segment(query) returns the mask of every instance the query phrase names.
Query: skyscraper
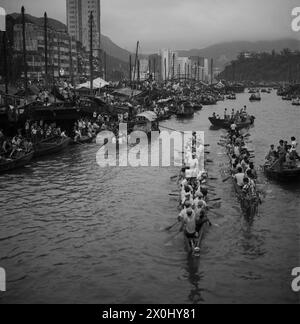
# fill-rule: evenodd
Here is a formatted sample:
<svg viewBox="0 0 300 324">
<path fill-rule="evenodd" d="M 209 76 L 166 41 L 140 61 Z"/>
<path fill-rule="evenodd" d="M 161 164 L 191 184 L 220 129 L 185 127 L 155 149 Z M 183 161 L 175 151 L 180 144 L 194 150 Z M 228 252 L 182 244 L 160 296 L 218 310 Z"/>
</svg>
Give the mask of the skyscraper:
<svg viewBox="0 0 300 324">
<path fill-rule="evenodd" d="M 90 48 L 90 13 L 93 12 L 93 49 L 99 52 L 101 45 L 101 0 L 67 0 L 67 21 L 68 31 L 71 36 L 75 37 L 76 40 L 80 41 L 87 50 Z"/>
</svg>

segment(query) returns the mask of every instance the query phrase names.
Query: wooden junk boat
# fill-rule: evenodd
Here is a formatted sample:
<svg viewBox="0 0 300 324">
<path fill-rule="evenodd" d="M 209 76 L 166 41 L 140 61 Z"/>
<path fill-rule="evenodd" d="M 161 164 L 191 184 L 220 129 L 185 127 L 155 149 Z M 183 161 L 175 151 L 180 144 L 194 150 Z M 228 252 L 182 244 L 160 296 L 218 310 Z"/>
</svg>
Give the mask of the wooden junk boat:
<svg viewBox="0 0 300 324">
<path fill-rule="evenodd" d="M 251 95 L 249 99 L 251 101 L 261 101 L 261 97 L 260 93 L 257 92 L 257 93 Z"/>
<path fill-rule="evenodd" d="M 1 160 L 0 163 L 0 174 L 3 173 L 5 173 L 16 169 L 21 168 L 28 164 L 32 159 L 34 155 L 34 154 L 33 150 L 32 152 L 24 154 L 24 155 L 20 157 L 15 159 L 11 159 Z"/>
<path fill-rule="evenodd" d="M 150 136 L 152 131 L 159 131 L 158 118 L 156 113 L 152 111 L 147 111 L 137 115 L 135 120 L 134 122 L 133 131 L 140 131 L 145 133 L 149 136 Z"/>
<path fill-rule="evenodd" d="M 284 182 L 289 182 L 298 181 L 300 178 L 300 166 L 293 168 L 273 169 L 270 165 L 266 164 L 264 166 L 264 172 L 267 177 L 274 180 Z"/>
<path fill-rule="evenodd" d="M 230 128 L 233 122 L 230 120 L 220 119 L 212 117 L 209 118 L 209 119 L 211 123 L 214 127 L 227 129 L 231 129 Z M 250 116 L 246 121 L 240 123 L 236 123 L 238 129 L 248 128 L 249 127 L 254 124 L 255 118 L 254 116 Z"/>
<path fill-rule="evenodd" d="M 237 98 L 236 99 L 236 94 L 234 93 L 230 94 L 226 97 L 228 100 L 236 100 Z"/>
<path fill-rule="evenodd" d="M 194 115 L 194 109 L 190 103 L 186 102 L 182 102 L 180 103 L 177 109 L 176 116 L 179 118 L 186 118 L 193 117 Z"/>
<path fill-rule="evenodd" d="M 300 106 L 300 98 L 295 98 L 297 99 L 293 99 L 292 104 L 294 106 Z"/>
</svg>

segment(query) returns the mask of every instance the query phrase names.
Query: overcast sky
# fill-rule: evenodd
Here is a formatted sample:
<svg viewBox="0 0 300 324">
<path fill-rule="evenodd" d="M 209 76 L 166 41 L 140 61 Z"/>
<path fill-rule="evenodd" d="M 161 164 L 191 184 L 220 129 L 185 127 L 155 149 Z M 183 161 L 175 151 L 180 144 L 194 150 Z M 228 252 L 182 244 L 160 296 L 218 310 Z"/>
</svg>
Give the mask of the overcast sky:
<svg viewBox="0 0 300 324">
<path fill-rule="evenodd" d="M 160 48 L 188 49 L 195 48 L 200 48 L 220 42 L 240 40 L 271 40 L 286 37 L 300 37 L 291 31 L 291 9 L 300 6 L 300 0 L 102 0 L 102 33 L 110 38 L 121 47 L 134 51 L 136 41 L 140 39 L 142 52 L 153 52 Z M 23 4 L 26 9 L 27 13 L 41 17 L 46 10 L 49 17 L 66 22 L 66 0 L 0 0 L 0 6 L 4 7 L 8 13 L 19 11 Z"/>
</svg>

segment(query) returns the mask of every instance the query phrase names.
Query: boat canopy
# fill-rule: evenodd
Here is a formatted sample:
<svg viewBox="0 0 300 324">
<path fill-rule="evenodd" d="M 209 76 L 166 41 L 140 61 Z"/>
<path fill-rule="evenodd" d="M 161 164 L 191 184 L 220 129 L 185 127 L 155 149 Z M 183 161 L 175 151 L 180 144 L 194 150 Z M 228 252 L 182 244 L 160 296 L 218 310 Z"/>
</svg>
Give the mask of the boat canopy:
<svg viewBox="0 0 300 324">
<path fill-rule="evenodd" d="M 123 88 L 121 89 L 117 89 L 113 94 L 117 96 L 119 95 L 120 96 L 129 97 L 133 96 L 134 97 L 139 95 L 143 92 L 142 91 L 136 90 L 134 90 L 130 88 Z"/>
<path fill-rule="evenodd" d="M 148 120 L 148 121 L 153 122 L 157 120 L 157 114 L 152 111 L 148 111 L 144 112 L 140 114 L 137 115 L 137 117 L 143 117 Z"/>
</svg>

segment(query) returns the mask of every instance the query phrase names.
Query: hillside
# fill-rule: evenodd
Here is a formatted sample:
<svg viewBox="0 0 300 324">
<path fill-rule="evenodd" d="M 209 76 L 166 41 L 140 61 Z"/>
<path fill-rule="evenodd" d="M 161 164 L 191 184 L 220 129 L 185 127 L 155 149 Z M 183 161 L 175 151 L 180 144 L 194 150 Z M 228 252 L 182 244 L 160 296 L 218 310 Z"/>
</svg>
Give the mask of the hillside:
<svg viewBox="0 0 300 324">
<path fill-rule="evenodd" d="M 242 51 L 251 52 L 267 52 L 271 53 L 272 50 L 279 52 L 286 48 L 293 50 L 300 50 L 300 41 L 293 39 L 280 39 L 282 40 L 270 41 L 248 42 L 234 42 L 217 44 L 206 48 L 200 49 L 194 49 L 187 51 L 183 50 L 179 51 L 181 56 L 200 56 L 209 58 L 213 58 L 216 66 L 222 69 L 239 55 Z"/>
<path fill-rule="evenodd" d="M 271 53 L 262 53 L 253 55 L 248 59 L 241 55 L 229 65 L 225 69 L 218 78 L 232 81 L 236 81 L 273 82 L 285 81 L 288 82 L 300 82 L 300 51 L 291 52 L 288 48 L 279 53 L 274 51 Z"/>
</svg>

